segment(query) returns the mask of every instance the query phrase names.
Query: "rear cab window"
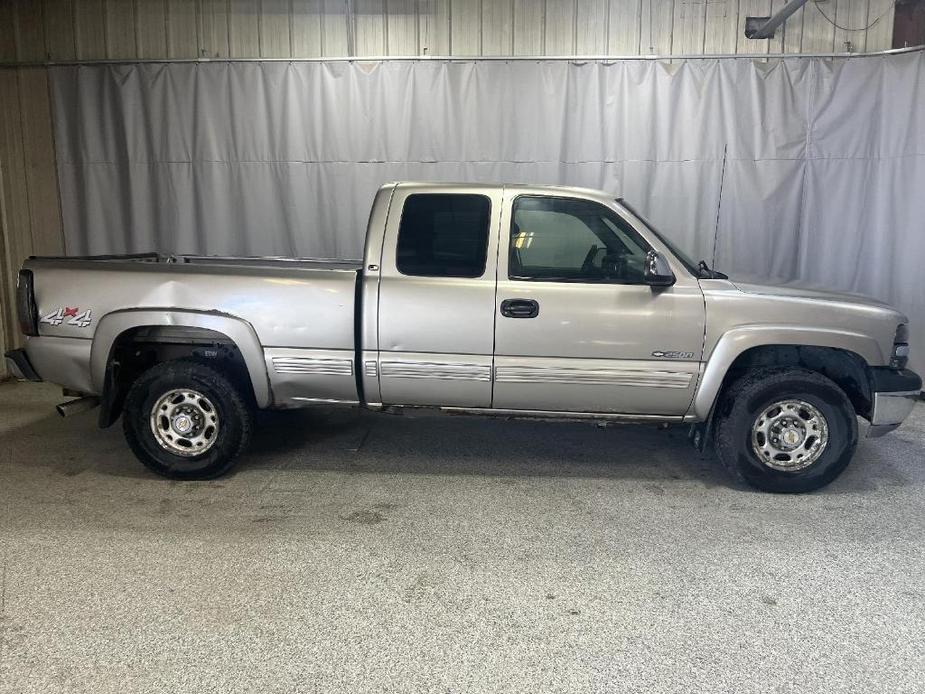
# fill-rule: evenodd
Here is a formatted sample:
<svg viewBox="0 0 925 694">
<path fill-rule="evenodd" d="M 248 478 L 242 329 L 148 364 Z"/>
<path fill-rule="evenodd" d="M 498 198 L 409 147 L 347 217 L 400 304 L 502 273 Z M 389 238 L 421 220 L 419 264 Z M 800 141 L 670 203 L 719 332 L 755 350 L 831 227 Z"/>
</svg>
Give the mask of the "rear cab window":
<svg viewBox="0 0 925 694">
<path fill-rule="evenodd" d="M 401 274 L 411 276 L 477 278 L 485 273 L 490 226 L 491 202 L 487 196 L 476 194 L 452 194 L 420 193 L 410 195 L 404 203 L 399 228 L 396 252 L 396 267 Z"/>
</svg>

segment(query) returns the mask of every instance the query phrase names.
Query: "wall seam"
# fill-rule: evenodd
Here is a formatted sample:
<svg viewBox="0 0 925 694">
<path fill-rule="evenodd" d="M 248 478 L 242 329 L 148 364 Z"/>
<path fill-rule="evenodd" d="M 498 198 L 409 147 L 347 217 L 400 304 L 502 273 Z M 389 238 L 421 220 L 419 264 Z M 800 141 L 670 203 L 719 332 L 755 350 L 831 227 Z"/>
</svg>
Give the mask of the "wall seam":
<svg viewBox="0 0 925 694">
<path fill-rule="evenodd" d="M 61 246 L 65 255 L 67 254 L 67 238 L 64 232 L 64 216 L 60 186 L 60 177 L 58 173 L 58 154 L 57 135 L 55 125 L 55 104 L 54 91 L 52 87 L 52 71 L 46 68 L 46 81 L 47 95 L 49 107 L 49 119 L 51 126 L 51 141 L 54 158 L 54 169 L 55 187 L 57 198 L 58 214 L 60 226 L 59 230 Z"/>
<path fill-rule="evenodd" d="M 23 70 L 19 69 L 17 72 L 17 94 L 19 105 L 19 124 L 20 136 L 22 143 L 22 160 L 24 179 L 24 186 L 26 197 L 26 205 L 28 213 L 30 250 L 34 245 L 34 228 L 35 224 L 33 216 L 32 193 L 30 189 L 29 163 L 25 144 L 26 146 L 24 115 L 22 74 Z"/>
<path fill-rule="evenodd" d="M 4 264 L 0 271 L 0 284 L 5 294 L 8 287 L 12 287 L 12 263 L 9 251 L 9 225 L 6 215 L 6 199 L 4 193 L 4 160 L 0 156 L 0 242 L 2 254 L 0 261 Z M 3 352 L 14 346 L 15 327 L 10 310 L 11 301 L 0 301 L 0 339 Z M 6 378 L 10 376 L 4 361 L 3 365 L 0 365 L 0 378 Z"/>
</svg>

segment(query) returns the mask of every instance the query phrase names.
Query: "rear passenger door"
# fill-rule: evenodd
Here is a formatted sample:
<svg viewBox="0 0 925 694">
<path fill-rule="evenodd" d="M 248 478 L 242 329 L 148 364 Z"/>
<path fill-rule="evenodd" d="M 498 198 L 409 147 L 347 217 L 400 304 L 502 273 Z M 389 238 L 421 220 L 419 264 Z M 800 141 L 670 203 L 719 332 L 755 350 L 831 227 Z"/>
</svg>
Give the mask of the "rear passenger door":
<svg viewBox="0 0 925 694">
<path fill-rule="evenodd" d="M 378 315 L 379 336 L 378 372 L 383 405 L 439 405 L 469 407 L 491 406 L 497 243 L 502 194 L 500 189 L 463 186 L 408 187 L 398 186 L 393 196 L 386 225 L 381 264 Z"/>
</svg>

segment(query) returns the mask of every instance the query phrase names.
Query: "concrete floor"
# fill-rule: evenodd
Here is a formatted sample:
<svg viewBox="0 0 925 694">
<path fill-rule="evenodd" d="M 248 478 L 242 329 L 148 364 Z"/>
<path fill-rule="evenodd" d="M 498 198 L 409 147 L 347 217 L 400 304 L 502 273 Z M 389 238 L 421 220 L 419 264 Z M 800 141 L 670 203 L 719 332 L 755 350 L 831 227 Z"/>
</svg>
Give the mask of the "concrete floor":
<svg viewBox="0 0 925 694">
<path fill-rule="evenodd" d="M 797 497 L 764 495 L 730 484 L 713 459 L 696 455 L 682 430 L 503 421 L 327 411 L 264 416 L 253 450 L 230 477 L 208 483 L 178 483 L 155 478 L 134 461 L 118 428 L 98 432 L 92 412 L 61 420 L 51 410 L 60 393 L 50 386 L 0 385 L 0 692 L 492 692 L 923 692 L 925 687 L 925 403 L 903 428 L 885 439 L 863 442 L 855 461 L 842 478 L 822 493 Z"/>
</svg>

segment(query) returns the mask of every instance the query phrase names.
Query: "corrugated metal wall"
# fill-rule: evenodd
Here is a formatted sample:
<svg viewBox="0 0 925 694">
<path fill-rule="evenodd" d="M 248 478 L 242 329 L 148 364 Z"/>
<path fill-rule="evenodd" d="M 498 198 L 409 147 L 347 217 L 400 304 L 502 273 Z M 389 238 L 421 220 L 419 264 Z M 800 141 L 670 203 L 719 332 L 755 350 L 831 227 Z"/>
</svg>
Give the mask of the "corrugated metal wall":
<svg viewBox="0 0 925 694">
<path fill-rule="evenodd" d="M 894 0 L 813 0 L 789 20 L 774 40 L 747 40 L 743 33 L 746 15 L 768 15 L 783 5 L 785 0 L 0 0 L 0 61 L 218 57 L 256 58 L 447 55 L 598 55 L 750 53 L 863 52 L 890 48 L 892 34 Z M 864 31 L 846 31 L 837 27 L 862 28 L 878 20 Z"/>
<path fill-rule="evenodd" d="M 41 67 L 22 67 L 23 63 L 108 59 L 221 58 L 303 58 L 356 56 L 657 55 L 876 51 L 891 47 L 894 0 L 814 0 L 792 17 L 774 40 L 753 41 L 743 38 L 745 16 L 771 15 L 785 0 L 0 0 L 0 347 L 5 349 L 19 342 L 12 305 L 16 269 L 29 254 L 58 254 L 64 252 L 46 71 Z"/>
</svg>

